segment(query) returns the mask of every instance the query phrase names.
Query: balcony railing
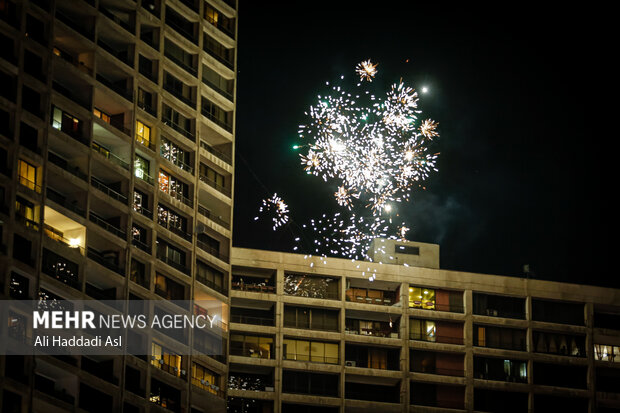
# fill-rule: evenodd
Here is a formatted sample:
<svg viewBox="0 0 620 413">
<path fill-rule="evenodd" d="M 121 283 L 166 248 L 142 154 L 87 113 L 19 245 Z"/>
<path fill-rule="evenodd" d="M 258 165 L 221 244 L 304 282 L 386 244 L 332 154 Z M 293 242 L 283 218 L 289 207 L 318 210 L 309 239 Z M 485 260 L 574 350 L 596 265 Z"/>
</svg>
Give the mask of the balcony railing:
<svg viewBox="0 0 620 413">
<path fill-rule="evenodd" d="M 90 97 L 86 98 L 78 96 L 75 92 L 75 89 L 71 89 L 71 90 L 57 82 L 53 80 L 52 85 L 53 90 L 57 92 L 76 103 L 82 107 L 90 111 L 91 106 Z M 65 133 L 72 134 L 67 132 Z"/>
<path fill-rule="evenodd" d="M 91 176 L 91 185 L 95 188 L 105 193 L 112 198 L 120 202 L 125 204 L 128 202 L 128 198 L 114 190 L 102 182 L 95 178 Z"/>
<path fill-rule="evenodd" d="M 422 368 L 416 369 L 411 367 L 411 372 L 416 373 L 432 374 L 448 376 L 455 376 L 460 377 L 464 376 L 464 369 L 451 369 L 431 366 L 431 367 Z"/>
<path fill-rule="evenodd" d="M 185 129 L 179 125 L 175 123 L 170 119 L 166 117 L 162 117 L 162 120 L 164 124 L 170 127 L 192 141 L 193 142 L 195 141 L 195 137 L 193 133 L 192 132 Z"/>
<path fill-rule="evenodd" d="M 133 91 L 129 89 L 120 86 L 109 80 L 102 75 L 97 72 L 96 77 L 97 81 L 101 83 L 119 95 L 131 102 L 133 102 Z"/>
<path fill-rule="evenodd" d="M 309 356 L 308 354 L 298 354 L 288 351 L 286 355 L 282 355 L 284 360 L 308 361 L 330 364 L 339 364 L 339 358 L 335 357 L 321 356 L 313 355 Z"/>
<path fill-rule="evenodd" d="M 204 83 L 224 97 L 232 102 L 234 102 L 234 97 L 233 93 L 226 90 L 219 85 L 211 81 L 203 76 L 202 81 Z"/>
<path fill-rule="evenodd" d="M 448 344 L 452 344 L 463 345 L 464 341 L 463 337 L 452 336 L 438 335 L 430 335 L 417 332 L 410 332 L 409 336 L 410 340 L 423 341 L 441 343 Z"/>
<path fill-rule="evenodd" d="M 100 217 L 91 211 L 90 210 L 89 220 L 109 232 L 124 240 L 126 239 L 126 232 L 116 227 L 109 223 L 104 219 Z"/>
<path fill-rule="evenodd" d="M 168 26 L 172 28 L 177 32 L 190 41 L 195 44 L 199 43 L 198 42 L 197 39 L 195 35 L 184 28 L 183 28 L 181 24 L 176 22 L 170 15 L 168 15 L 165 22 Z"/>
<path fill-rule="evenodd" d="M 225 221 L 220 217 L 213 215 L 210 210 L 209 210 L 205 207 L 199 204 L 198 205 L 198 212 L 205 217 L 227 229 L 230 229 L 230 224 Z"/>
<path fill-rule="evenodd" d="M 177 235 L 190 242 L 191 242 L 192 238 L 192 234 L 188 233 L 184 230 L 180 228 L 178 228 L 166 221 L 162 219 L 158 219 L 158 224 L 162 227 Z"/>
<path fill-rule="evenodd" d="M 445 312 L 464 313 L 464 306 L 460 305 L 446 304 L 441 304 L 434 302 L 430 301 L 426 302 L 418 301 L 414 301 L 413 306 L 411 301 L 409 305 L 409 308 L 415 309 L 432 310 Z"/>
<path fill-rule="evenodd" d="M 71 240 L 64 238 L 63 233 L 49 225 L 44 223 L 43 226 L 44 232 L 47 237 L 67 247 L 79 251 L 80 255 L 85 255 L 85 249 L 82 247 L 72 242 Z"/>
<path fill-rule="evenodd" d="M 136 142 L 137 142 L 146 147 L 154 151 L 156 151 L 156 147 L 155 142 L 151 140 L 147 140 L 142 138 L 138 136 L 135 137 Z"/>
<path fill-rule="evenodd" d="M 136 177 L 151 185 L 154 185 L 155 179 L 154 181 L 154 177 L 151 176 L 146 172 L 140 169 L 136 169 L 134 173 Z"/>
<path fill-rule="evenodd" d="M 202 139 L 200 142 L 200 147 L 206 150 L 221 160 L 227 163 L 227 164 L 232 165 L 232 158 L 228 155 L 214 148 L 204 141 Z"/>
<path fill-rule="evenodd" d="M 162 157 L 172 164 L 185 171 L 191 174 L 193 174 L 194 169 L 191 165 L 187 164 L 180 159 L 179 158 L 175 159 L 173 158 L 175 157 L 168 154 L 162 154 Z"/>
<path fill-rule="evenodd" d="M 35 231 L 39 231 L 39 223 L 33 220 L 28 218 L 21 212 L 17 210 L 15 212 L 15 221 Z"/>
<path fill-rule="evenodd" d="M 38 193 L 41 193 L 41 186 L 37 184 L 37 183 L 26 178 L 22 176 L 18 176 L 19 183 L 23 186 L 24 186 Z"/>
<path fill-rule="evenodd" d="M 110 261 L 110 259 L 105 257 L 98 251 L 88 246 L 87 251 L 87 257 L 98 263 L 103 266 L 119 274 L 124 276 L 125 274 L 124 268 L 120 267 L 115 263 Z"/>
<path fill-rule="evenodd" d="M 163 88 L 174 96 L 193 109 L 195 109 L 196 105 L 196 104 L 195 100 L 192 100 L 191 97 L 184 96 L 181 92 L 175 89 L 172 85 L 168 83 L 164 83 Z"/>
<path fill-rule="evenodd" d="M 127 65 L 133 68 L 133 63 L 131 59 L 131 54 L 126 50 L 117 50 L 112 46 L 100 38 L 97 41 L 97 45 L 99 46 L 113 56 Z"/>
<path fill-rule="evenodd" d="M 275 326 L 275 321 L 273 318 L 257 317 L 248 316 L 242 315 L 234 315 L 230 314 L 230 319 L 232 323 L 249 324 L 254 325 L 271 326 Z"/>
<path fill-rule="evenodd" d="M 133 210 L 137 212 L 146 217 L 151 219 L 153 216 L 153 212 L 142 206 L 133 204 Z"/>
<path fill-rule="evenodd" d="M 48 187 L 46 190 L 46 197 L 56 203 L 75 213 L 80 216 L 85 217 L 86 215 L 86 211 L 78 206 L 76 200 L 69 202 L 63 195 Z"/>
<path fill-rule="evenodd" d="M 227 263 L 229 262 L 229 257 L 219 252 L 219 250 L 202 241 L 198 240 L 197 239 L 196 243 L 198 247 L 202 250 L 219 259 Z"/>
<path fill-rule="evenodd" d="M 178 270 L 187 275 L 189 275 L 190 271 L 189 267 L 166 256 L 157 255 L 157 259 Z"/>
<path fill-rule="evenodd" d="M 241 281 L 237 281 L 233 280 L 232 283 L 232 290 L 255 292 L 268 293 L 275 294 L 276 290 L 275 286 L 269 285 L 264 284 L 266 283 L 246 283 Z"/>
<path fill-rule="evenodd" d="M 77 167 L 70 166 L 65 160 L 52 152 L 48 152 L 48 160 L 55 165 L 70 173 L 75 176 L 87 182 L 88 180 L 87 174 L 83 172 Z"/>
<path fill-rule="evenodd" d="M 97 153 L 100 154 L 111 162 L 122 167 L 124 169 L 129 170 L 130 166 L 128 162 L 125 161 L 115 154 L 99 145 L 97 142 L 93 141 L 91 144 L 91 148 Z"/>
<path fill-rule="evenodd" d="M 129 23 L 122 20 L 122 19 L 115 15 L 109 10 L 101 5 L 99 5 L 99 10 L 103 15 L 107 17 L 126 30 L 130 33 L 133 34 L 133 29 Z"/>
<path fill-rule="evenodd" d="M 205 42 L 203 48 L 209 55 L 225 66 L 230 69 L 234 69 L 234 62 L 231 58 L 227 58 L 221 55 L 218 51 L 211 48 L 207 45 L 207 42 Z"/>
<path fill-rule="evenodd" d="M 197 281 L 205 285 L 210 288 L 223 294 L 223 295 L 227 295 L 228 294 L 228 290 L 226 286 L 222 285 L 215 284 L 213 281 L 209 280 L 197 273 L 196 278 Z"/>
<path fill-rule="evenodd" d="M 395 304 L 396 300 L 396 294 L 390 292 L 378 290 L 368 290 L 358 289 L 363 294 L 356 293 L 349 290 L 346 291 L 346 301 L 352 302 L 356 302 L 366 304 L 378 305 L 391 306 Z M 373 293 L 377 296 L 368 296 L 365 292 Z"/>
<path fill-rule="evenodd" d="M 392 338 L 398 338 L 399 334 L 398 335 L 398 330 L 396 327 L 393 331 L 389 326 L 385 326 L 387 327 L 381 329 L 369 328 L 357 328 L 353 327 L 351 328 L 347 327 L 345 330 L 345 333 L 355 335 L 371 336 L 376 337 L 389 338 L 395 336 Z"/>
<path fill-rule="evenodd" d="M 229 123 L 222 120 L 216 116 L 214 115 L 203 107 L 200 112 L 207 118 L 228 132 L 232 132 L 233 127 Z"/>
<path fill-rule="evenodd" d="M 137 106 L 141 109 L 145 111 L 151 115 L 155 117 L 157 117 L 157 109 L 153 107 L 152 106 L 152 105 L 142 101 L 138 101 L 137 104 Z"/>
<path fill-rule="evenodd" d="M 74 21 L 72 17 L 69 16 L 57 8 L 55 15 L 58 20 L 62 22 L 69 27 L 82 35 L 88 39 L 92 41 L 94 38 L 94 29 L 92 26 L 89 31 L 89 29 L 83 27 L 79 24 Z"/>
<path fill-rule="evenodd" d="M 151 246 L 135 238 L 132 238 L 132 245 L 136 246 L 139 249 L 149 254 L 151 254 Z"/>
<path fill-rule="evenodd" d="M 231 197 L 231 190 L 220 185 L 206 176 L 201 174 L 200 176 L 199 174 L 199 180 L 203 182 L 214 188 L 223 194 L 228 197 Z"/>
<path fill-rule="evenodd" d="M 195 68 L 188 64 L 184 62 L 172 54 L 168 52 L 165 51 L 164 56 L 165 54 L 165 57 L 173 62 L 190 74 L 195 77 L 196 75 L 197 77 L 197 71 Z"/>
</svg>

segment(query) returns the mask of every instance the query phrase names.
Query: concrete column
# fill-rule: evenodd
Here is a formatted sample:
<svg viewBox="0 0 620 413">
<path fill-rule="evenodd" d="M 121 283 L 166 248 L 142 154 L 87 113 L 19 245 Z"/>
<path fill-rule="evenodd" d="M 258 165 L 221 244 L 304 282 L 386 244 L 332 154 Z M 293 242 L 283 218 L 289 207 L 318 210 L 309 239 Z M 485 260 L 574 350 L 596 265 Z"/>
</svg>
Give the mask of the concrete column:
<svg viewBox="0 0 620 413">
<path fill-rule="evenodd" d="M 591 302 L 585 304 L 584 313 L 585 311 L 585 324 L 587 329 L 586 338 L 586 351 L 588 363 L 587 378 L 587 385 L 589 396 L 589 412 L 596 412 L 596 379 L 594 359 L 594 342 L 593 338 L 594 316 L 594 306 Z"/>
<path fill-rule="evenodd" d="M 465 354 L 464 359 L 465 381 L 466 386 L 465 391 L 465 395 L 464 406 L 466 411 L 473 411 L 474 403 L 474 377 L 473 342 L 473 336 L 474 332 L 473 327 L 473 290 L 465 290 L 463 300 L 465 314 L 464 333 Z"/>
</svg>

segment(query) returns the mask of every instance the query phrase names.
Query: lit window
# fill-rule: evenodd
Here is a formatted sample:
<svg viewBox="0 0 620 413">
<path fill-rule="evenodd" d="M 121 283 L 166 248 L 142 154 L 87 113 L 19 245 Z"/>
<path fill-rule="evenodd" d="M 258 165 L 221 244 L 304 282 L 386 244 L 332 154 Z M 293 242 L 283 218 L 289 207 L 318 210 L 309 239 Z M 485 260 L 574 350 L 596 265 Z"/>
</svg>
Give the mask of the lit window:
<svg viewBox="0 0 620 413">
<path fill-rule="evenodd" d="M 150 127 L 146 125 L 140 121 L 136 121 L 136 140 L 146 146 L 150 146 L 149 145 L 151 141 L 150 136 Z"/>
<path fill-rule="evenodd" d="M 170 179 L 169 175 L 160 170 L 159 175 L 159 186 L 161 191 L 167 193 L 169 193 L 169 189 Z"/>
<path fill-rule="evenodd" d="M 103 120 L 104 122 L 109 123 L 111 122 L 111 118 L 110 115 L 107 114 L 96 108 L 93 109 L 93 114 L 97 117 Z"/>
<path fill-rule="evenodd" d="M 414 308 L 435 309 L 435 290 L 433 289 L 418 287 L 409 287 L 409 307 Z"/>
<path fill-rule="evenodd" d="M 208 391 L 216 395 L 219 388 L 217 384 L 218 379 L 216 375 L 208 369 L 198 364 L 194 363 L 192 365 L 192 384 L 203 389 Z"/>
<path fill-rule="evenodd" d="M 150 167 L 150 162 L 146 159 L 136 154 L 136 158 L 134 163 L 135 175 L 137 177 L 141 179 L 145 179 L 150 176 L 149 175 Z"/>
<path fill-rule="evenodd" d="M 19 183 L 35 191 L 40 192 L 40 187 L 36 183 L 36 167 L 33 165 L 21 159 L 20 158 L 18 165 L 18 169 Z"/>
<path fill-rule="evenodd" d="M 167 349 L 153 341 L 152 348 L 151 365 L 157 368 L 168 372 L 176 376 L 180 376 L 181 372 L 181 365 L 182 357 L 178 355 L 173 353 Z"/>
</svg>

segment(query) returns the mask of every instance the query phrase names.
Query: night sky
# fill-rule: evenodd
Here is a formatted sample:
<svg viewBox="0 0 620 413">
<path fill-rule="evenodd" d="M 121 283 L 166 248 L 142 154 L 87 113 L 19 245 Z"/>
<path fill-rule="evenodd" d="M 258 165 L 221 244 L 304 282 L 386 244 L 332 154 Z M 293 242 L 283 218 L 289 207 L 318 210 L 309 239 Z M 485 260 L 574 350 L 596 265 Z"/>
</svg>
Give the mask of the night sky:
<svg viewBox="0 0 620 413">
<path fill-rule="evenodd" d="M 237 122 L 234 229 L 233 246 L 290 251 L 296 226 L 335 210 L 333 195 L 337 184 L 324 184 L 320 178 L 305 174 L 293 145 L 301 142 L 297 135 L 298 126 L 306 121 L 304 113 L 325 89 L 325 82 L 337 80 L 341 74 L 352 77 L 355 64 L 369 58 L 379 63 L 377 85 L 383 91 L 400 79 L 417 90 L 426 85 L 431 91 L 419 97 L 423 116 L 439 121 L 440 138 L 432 149 L 439 151 L 438 170 L 426 182 L 426 191 L 415 191 L 409 205 L 398 208 L 411 228 L 408 239 L 441 245 L 441 267 L 446 269 L 517 276 L 528 263 L 536 278 L 620 287 L 612 258 L 612 216 L 614 184 L 612 175 L 614 134 L 607 127 L 601 104 L 609 97 L 613 53 L 611 29 L 602 19 L 605 10 L 452 10 L 419 6 L 400 7 L 380 2 L 346 8 L 339 2 L 305 2 L 303 7 L 270 6 L 267 2 L 241 1 L 239 7 Z M 262 200 L 275 192 L 284 199 L 296 224 L 273 232 L 268 220 L 254 221 Z"/>
</svg>

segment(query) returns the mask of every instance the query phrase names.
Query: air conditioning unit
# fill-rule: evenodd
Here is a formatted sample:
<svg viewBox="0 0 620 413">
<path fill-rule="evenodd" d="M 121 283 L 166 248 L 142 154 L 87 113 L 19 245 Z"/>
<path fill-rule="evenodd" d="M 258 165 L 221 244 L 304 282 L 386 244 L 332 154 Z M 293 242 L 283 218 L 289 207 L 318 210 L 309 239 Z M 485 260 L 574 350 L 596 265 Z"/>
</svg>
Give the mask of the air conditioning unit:
<svg viewBox="0 0 620 413">
<path fill-rule="evenodd" d="M 351 367 L 355 367 L 356 365 L 356 361 L 345 361 L 345 366 Z"/>
<path fill-rule="evenodd" d="M 196 226 L 196 233 L 201 234 L 199 233 L 204 233 L 206 229 L 206 226 L 202 223 L 197 223 Z"/>
</svg>

